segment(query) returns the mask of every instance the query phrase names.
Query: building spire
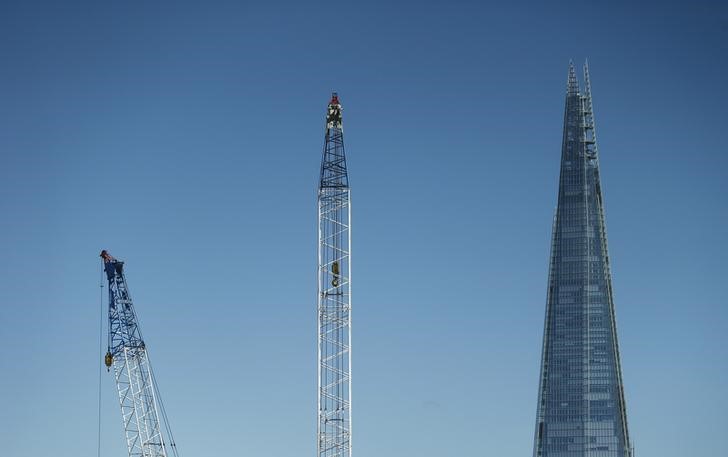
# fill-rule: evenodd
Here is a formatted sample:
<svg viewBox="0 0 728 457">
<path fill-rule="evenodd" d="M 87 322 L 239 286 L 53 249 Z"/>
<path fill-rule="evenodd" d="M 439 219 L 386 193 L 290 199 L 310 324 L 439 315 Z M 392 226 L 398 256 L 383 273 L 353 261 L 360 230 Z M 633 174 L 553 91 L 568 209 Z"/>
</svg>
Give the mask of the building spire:
<svg viewBox="0 0 728 457">
<path fill-rule="evenodd" d="M 567 86 L 567 95 L 575 95 L 579 94 L 579 84 L 576 76 L 575 69 L 574 65 L 572 60 L 570 60 L 569 65 L 568 77 Z"/>
<path fill-rule="evenodd" d="M 589 100 L 590 105 L 591 103 L 591 87 L 589 73 L 589 69 L 588 60 L 585 60 L 584 67 L 583 65 L 583 70 L 585 85 L 585 95 Z"/>
</svg>

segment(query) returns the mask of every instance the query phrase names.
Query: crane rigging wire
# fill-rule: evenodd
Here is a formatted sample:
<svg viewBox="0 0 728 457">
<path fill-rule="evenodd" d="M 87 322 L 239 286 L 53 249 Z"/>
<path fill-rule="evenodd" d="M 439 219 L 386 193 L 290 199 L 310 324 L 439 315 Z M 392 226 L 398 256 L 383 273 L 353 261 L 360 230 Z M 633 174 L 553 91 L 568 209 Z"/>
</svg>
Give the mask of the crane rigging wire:
<svg viewBox="0 0 728 457">
<path fill-rule="evenodd" d="M 103 268 L 100 272 L 100 281 L 99 285 L 100 289 L 99 308 L 99 344 L 98 342 L 99 352 L 98 360 L 99 364 L 98 385 L 98 420 L 97 453 L 97 457 L 101 457 L 101 400 L 102 378 L 103 368 L 102 364 L 103 350 L 102 346 L 103 342 Z"/>
<path fill-rule="evenodd" d="M 156 377 L 153 370 L 150 364 L 150 371 L 154 389 L 156 392 L 162 418 L 162 421 L 169 439 L 169 445 L 174 457 L 179 457 L 177 449 L 176 442 L 172 433 L 170 424 L 167 416 L 166 409 L 162 400 L 160 392 L 158 386 Z"/>
</svg>

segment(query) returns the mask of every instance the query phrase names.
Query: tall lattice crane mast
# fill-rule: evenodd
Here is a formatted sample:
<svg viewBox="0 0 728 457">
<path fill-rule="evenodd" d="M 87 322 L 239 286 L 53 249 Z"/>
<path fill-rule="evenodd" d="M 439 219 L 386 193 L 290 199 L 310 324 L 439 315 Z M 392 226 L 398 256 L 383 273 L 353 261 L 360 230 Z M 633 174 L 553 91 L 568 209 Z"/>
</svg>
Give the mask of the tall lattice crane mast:
<svg viewBox="0 0 728 457">
<path fill-rule="evenodd" d="M 108 370 L 113 366 L 115 379 L 118 390 L 124 428 L 128 447 L 129 457 L 168 457 L 167 446 L 161 425 L 163 420 L 173 456 L 177 456 L 177 452 L 166 417 L 135 311 L 128 289 L 123 269 L 124 262 L 117 260 L 104 250 L 101 254 L 109 288 L 108 351 L 104 359 Z"/>
<path fill-rule="evenodd" d="M 342 108 L 335 92 L 328 106 L 326 121 L 325 142 L 321 166 L 318 199 L 318 402 L 317 457 L 351 457 L 351 452 L 351 282 L 350 249 L 351 245 L 350 220 L 350 192 L 343 141 Z"/>
</svg>

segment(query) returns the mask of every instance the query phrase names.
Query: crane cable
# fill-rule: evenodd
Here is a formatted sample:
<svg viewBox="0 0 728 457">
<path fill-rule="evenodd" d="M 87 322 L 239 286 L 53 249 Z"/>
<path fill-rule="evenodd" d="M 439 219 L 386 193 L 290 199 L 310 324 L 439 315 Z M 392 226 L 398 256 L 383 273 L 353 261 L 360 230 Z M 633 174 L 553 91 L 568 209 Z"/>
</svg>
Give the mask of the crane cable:
<svg viewBox="0 0 728 457">
<path fill-rule="evenodd" d="M 157 394 L 157 399 L 159 404 L 161 415 L 162 421 L 166 431 L 169 441 L 170 448 L 174 457 L 179 457 L 177 449 L 176 442 L 172 434 L 171 427 L 167 415 L 166 409 L 162 400 L 155 374 L 150 363 L 150 371 L 154 389 Z"/>
<path fill-rule="evenodd" d="M 103 343 L 103 268 L 100 273 L 100 280 L 99 285 L 100 289 L 99 306 L 99 354 L 98 358 L 99 364 L 98 389 L 98 425 L 97 448 L 97 457 L 101 457 L 101 402 L 102 398 L 101 394 L 103 365 L 102 367 L 103 353 L 102 345 Z"/>
</svg>

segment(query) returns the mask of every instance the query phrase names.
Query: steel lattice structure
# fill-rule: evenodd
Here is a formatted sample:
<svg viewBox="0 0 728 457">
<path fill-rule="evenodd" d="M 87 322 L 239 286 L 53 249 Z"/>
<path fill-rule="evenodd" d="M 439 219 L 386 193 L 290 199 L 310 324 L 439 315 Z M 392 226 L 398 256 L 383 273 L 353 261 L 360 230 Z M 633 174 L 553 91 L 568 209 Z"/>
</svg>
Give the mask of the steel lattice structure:
<svg viewBox="0 0 728 457">
<path fill-rule="evenodd" d="M 110 256 L 106 251 L 101 252 L 109 288 L 109 333 L 108 351 L 105 358 L 107 368 L 113 367 L 120 403 L 125 434 L 130 457 L 167 457 L 167 451 L 160 420 L 165 418 L 164 409 L 161 402 L 144 341 L 139 326 L 135 310 L 128 289 L 123 269 L 125 263 Z M 174 456 L 177 455 L 173 440 L 171 445 Z"/>
<path fill-rule="evenodd" d="M 328 106 L 324 149 L 321 166 L 318 200 L 318 402 L 317 457 L 351 457 L 351 294 L 351 230 L 351 219 L 350 192 L 343 141 L 342 110 L 335 92 Z"/>
</svg>

